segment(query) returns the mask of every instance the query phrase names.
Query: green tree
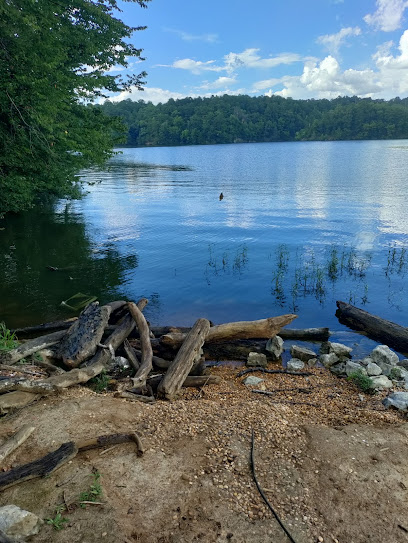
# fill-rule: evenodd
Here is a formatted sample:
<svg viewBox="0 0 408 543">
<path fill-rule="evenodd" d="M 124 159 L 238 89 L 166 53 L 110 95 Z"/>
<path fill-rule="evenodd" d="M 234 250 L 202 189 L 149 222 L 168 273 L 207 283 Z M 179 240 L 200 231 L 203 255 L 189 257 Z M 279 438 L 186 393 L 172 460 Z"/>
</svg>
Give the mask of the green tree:
<svg viewBox="0 0 408 543">
<path fill-rule="evenodd" d="M 121 138 L 123 130 L 118 120 L 104 115 L 101 109 L 87 105 L 107 92 L 116 92 L 134 87 L 141 89 L 145 72 L 125 78 L 108 72 L 116 64 L 126 68 L 131 57 L 141 57 L 141 50 L 134 47 L 129 40 L 134 31 L 145 27 L 130 28 L 116 16 L 119 11 L 117 0 L 3 0 L 0 4 L 0 212 L 17 211 L 31 206 L 43 195 L 72 196 L 79 193 L 78 173 L 82 168 L 104 163 L 112 154 L 112 147 Z M 145 8 L 150 0 L 130 0 Z"/>
</svg>

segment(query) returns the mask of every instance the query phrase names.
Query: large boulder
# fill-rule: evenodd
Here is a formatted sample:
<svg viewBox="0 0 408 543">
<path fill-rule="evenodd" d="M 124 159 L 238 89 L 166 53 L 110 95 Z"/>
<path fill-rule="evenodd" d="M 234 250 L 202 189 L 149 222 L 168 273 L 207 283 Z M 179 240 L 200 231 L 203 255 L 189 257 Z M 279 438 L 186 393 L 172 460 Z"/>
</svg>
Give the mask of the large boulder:
<svg viewBox="0 0 408 543">
<path fill-rule="evenodd" d="M 373 362 L 369 362 L 365 368 L 368 376 L 377 376 L 382 374 L 382 369 L 378 365 Z"/>
<path fill-rule="evenodd" d="M 343 362 L 339 362 L 329 367 L 330 371 L 334 374 L 338 376 L 342 376 L 346 374 L 346 364 Z"/>
<path fill-rule="evenodd" d="M 408 411 L 408 392 L 394 392 L 385 398 L 383 401 L 384 406 L 388 408 L 391 407 L 403 411 Z"/>
<path fill-rule="evenodd" d="M 273 338 L 269 339 L 266 345 L 265 349 L 270 353 L 270 358 L 274 361 L 279 360 L 282 354 L 284 349 L 283 348 L 284 341 L 283 340 L 280 336 L 274 336 Z"/>
<path fill-rule="evenodd" d="M 298 371 L 304 369 L 305 365 L 305 363 L 301 360 L 295 358 L 291 358 L 287 363 L 287 369 L 291 371 Z"/>
<path fill-rule="evenodd" d="M 358 363 L 357 362 L 353 362 L 349 360 L 345 365 L 345 372 L 347 376 L 349 376 L 354 373 L 358 373 L 358 372 L 364 375 L 368 375 L 367 374 L 366 368 L 362 366 Z"/>
<path fill-rule="evenodd" d="M 43 522 L 41 519 L 31 512 L 24 510 L 14 505 L 7 505 L 0 508 L 0 531 L 11 537 L 21 538 L 22 539 L 34 535 L 38 533 Z"/>
<path fill-rule="evenodd" d="M 304 362 L 308 362 L 310 359 L 317 358 L 317 354 L 313 351 L 309 349 L 295 345 L 292 345 L 290 352 L 291 356 L 295 359 L 301 360 Z"/>
<path fill-rule="evenodd" d="M 372 385 L 372 390 L 382 390 L 389 389 L 393 387 L 393 382 L 384 375 L 378 375 L 380 376 L 371 377 Z"/>
<path fill-rule="evenodd" d="M 328 342 L 330 344 L 329 349 L 329 353 L 333 353 L 337 355 L 339 358 L 344 357 L 351 358 L 351 356 L 352 348 L 348 347 L 347 346 L 340 343 L 336 343 Z"/>
<path fill-rule="evenodd" d="M 254 352 L 250 352 L 247 359 L 246 366 L 251 367 L 261 367 L 266 368 L 268 364 L 267 358 L 265 354 Z"/>
<path fill-rule="evenodd" d="M 322 354 L 319 359 L 322 365 L 326 367 L 326 368 L 330 368 L 334 365 L 338 364 L 340 362 L 338 356 L 333 353 L 329 353 L 331 354 Z"/>
</svg>

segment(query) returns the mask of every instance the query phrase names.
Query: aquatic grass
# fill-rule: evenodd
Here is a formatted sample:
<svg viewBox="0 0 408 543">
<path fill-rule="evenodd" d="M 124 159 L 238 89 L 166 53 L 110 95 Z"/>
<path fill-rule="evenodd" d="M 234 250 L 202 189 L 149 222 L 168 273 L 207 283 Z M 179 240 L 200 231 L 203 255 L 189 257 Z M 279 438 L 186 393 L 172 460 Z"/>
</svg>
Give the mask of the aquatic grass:
<svg viewBox="0 0 408 543">
<path fill-rule="evenodd" d="M 18 343 L 17 339 L 14 333 L 11 332 L 6 326 L 4 322 L 0 322 L 0 351 L 8 351 L 13 349 L 17 347 Z"/>
</svg>

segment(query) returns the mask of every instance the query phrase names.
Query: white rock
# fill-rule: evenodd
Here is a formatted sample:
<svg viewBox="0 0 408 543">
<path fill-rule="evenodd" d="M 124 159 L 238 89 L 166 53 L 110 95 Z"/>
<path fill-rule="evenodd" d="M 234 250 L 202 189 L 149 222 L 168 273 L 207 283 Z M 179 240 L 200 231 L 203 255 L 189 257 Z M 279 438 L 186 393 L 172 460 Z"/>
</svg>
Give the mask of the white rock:
<svg viewBox="0 0 408 543">
<path fill-rule="evenodd" d="M 383 400 L 383 404 L 387 407 L 393 407 L 400 410 L 404 411 L 408 410 L 408 392 L 395 392 L 391 394 Z"/>
<path fill-rule="evenodd" d="M 371 377 L 372 383 L 372 388 L 380 390 L 385 389 L 389 389 L 393 387 L 393 382 L 384 375 L 380 375 L 380 376 Z"/>
<path fill-rule="evenodd" d="M 367 371 L 366 368 L 355 362 L 349 361 L 348 361 L 345 366 L 345 371 L 347 376 L 348 376 L 353 373 L 359 372 L 363 374 L 363 375 L 367 375 Z"/>
<path fill-rule="evenodd" d="M 382 370 L 378 365 L 373 362 L 369 362 L 366 367 L 367 375 L 370 376 L 376 376 L 381 375 L 382 371 Z"/>
<path fill-rule="evenodd" d="M 247 386 L 254 386 L 258 385 L 264 381 L 264 380 L 258 377 L 254 376 L 249 376 L 242 382 Z"/>
<path fill-rule="evenodd" d="M 294 359 L 298 359 L 303 361 L 306 362 L 310 359 L 315 358 L 317 358 L 317 354 L 313 351 L 309 349 L 295 345 L 292 345 L 292 346 L 290 350 L 291 355 Z"/>
<path fill-rule="evenodd" d="M 338 363 L 339 361 L 338 357 L 333 353 L 329 353 L 331 354 L 324 354 L 320 355 L 320 362 L 327 368 L 329 368 L 334 365 Z"/>
<path fill-rule="evenodd" d="M 340 357 L 344 356 L 350 358 L 351 356 L 352 348 L 348 347 L 347 346 L 340 343 L 332 343 L 331 341 L 329 349 L 329 353 L 333 353 Z"/>
<path fill-rule="evenodd" d="M 0 530 L 6 534 L 6 535 L 21 538 L 25 538 L 38 533 L 43 522 L 39 517 L 32 513 L 21 509 L 15 505 L 8 505 L 6 506 L 0 507 Z"/>
<path fill-rule="evenodd" d="M 304 362 L 298 359 L 294 358 L 291 358 L 287 363 L 287 369 L 291 371 L 296 371 L 304 369 L 305 364 L 304 363 Z"/>
</svg>

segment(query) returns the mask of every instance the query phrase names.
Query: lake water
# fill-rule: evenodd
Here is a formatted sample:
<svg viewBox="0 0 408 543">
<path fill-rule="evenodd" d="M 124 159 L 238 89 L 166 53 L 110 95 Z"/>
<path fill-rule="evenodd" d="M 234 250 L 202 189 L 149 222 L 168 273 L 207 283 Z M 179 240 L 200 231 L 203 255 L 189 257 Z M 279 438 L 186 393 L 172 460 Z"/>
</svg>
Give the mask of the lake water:
<svg viewBox="0 0 408 543">
<path fill-rule="evenodd" d="M 112 161 L 109 171 L 84 171 L 84 180 L 92 183 L 87 196 L 79 201 L 59 202 L 55 209 L 36 210 L 0 221 L 0 317 L 10 328 L 72 315 L 60 303 L 78 292 L 96 296 L 102 303 L 113 299 L 146 297 L 151 301 L 145 311 L 152 324 L 190 325 L 199 317 L 206 317 L 217 323 L 238 320 L 251 320 L 295 311 L 299 316 L 291 327 L 328 326 L 336 332 L 335 339 L 359 342 L 365 350 L 368 344 L 339 324 L 335 316 L 336 300 L 350 302 L 371 312 L 404 325 L 408 325 L 407 286 L 408 256 L 408 141 L 372 141 L 368 142 L 312 142 L 249 144 L 164 148 L 126 149 Z M 46 265 L 63 269 L 51 272 Z"/>
</svg>

